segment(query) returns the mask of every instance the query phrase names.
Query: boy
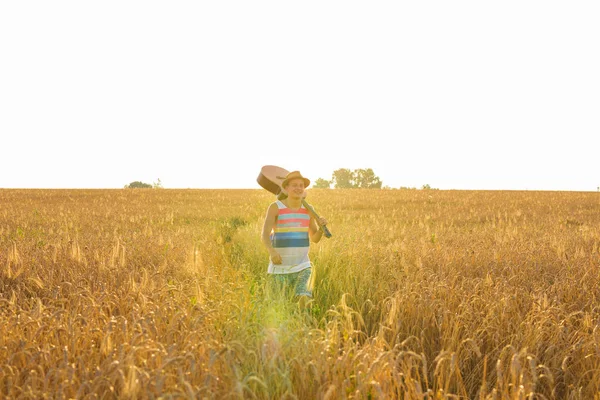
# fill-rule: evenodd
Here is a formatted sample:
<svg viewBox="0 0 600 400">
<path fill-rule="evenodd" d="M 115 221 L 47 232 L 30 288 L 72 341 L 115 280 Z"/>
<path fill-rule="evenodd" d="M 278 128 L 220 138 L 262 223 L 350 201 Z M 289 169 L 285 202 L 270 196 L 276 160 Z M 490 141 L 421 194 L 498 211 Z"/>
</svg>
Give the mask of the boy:
<svg viewBox="0 0 600 400">
<path fill-rule="evenodd" d="M 264 222 L 262 232 L 262 241 L 270 255 L 268 274 L 279 285 L 292 287 L 302 306 L 312 297 L 312 289 L 309 284 L 311 273 L 311 263 L 308 256 L 311 241 L 316 243 L 321 240 L 323 233 L 319 226 L 327 224 L 327 220 L 321 217 L 317 220 L 302 204 L 306 187 L 310 186 L 310 180 L 302 176 L 299 171 L 293 171 L 288 174 L 282 183 L 282 187 L 286 192 L 288 197 L 283 200 L 278 200 L 269 206 Z"/>
</svg>

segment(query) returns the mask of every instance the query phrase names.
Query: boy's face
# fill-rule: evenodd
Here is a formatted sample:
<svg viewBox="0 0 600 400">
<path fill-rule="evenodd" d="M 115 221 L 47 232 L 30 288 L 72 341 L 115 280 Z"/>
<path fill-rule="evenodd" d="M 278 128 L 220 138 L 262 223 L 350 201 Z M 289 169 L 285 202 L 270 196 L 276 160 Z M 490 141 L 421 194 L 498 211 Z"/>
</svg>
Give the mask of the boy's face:
<svg viewBox="0 0 600 400">
<path fill-rule="evenodd" d="M 288 182 L 288 184 L 285 189 L 289 194 L 293 193 L 299 195 L 303 193 L 305 188 L 303 179 L 297 178 L 299 179 L 293 179 Z"/>
</svg>

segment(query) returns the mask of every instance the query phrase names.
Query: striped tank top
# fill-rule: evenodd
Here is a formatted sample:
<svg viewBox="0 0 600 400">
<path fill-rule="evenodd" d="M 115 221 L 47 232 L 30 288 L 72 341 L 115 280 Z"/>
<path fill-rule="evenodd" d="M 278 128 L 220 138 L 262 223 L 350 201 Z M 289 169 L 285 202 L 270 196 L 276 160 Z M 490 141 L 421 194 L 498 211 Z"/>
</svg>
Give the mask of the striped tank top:
<svg viewBox="0 0 600 400">
<path fill-rule="evenodd" d="M 268 269 L 268 273 L 273 274 L 282 274 L 298 272 L 311 267 L 311 264 L 308 256 L 309 250 L 309 231 L 310 215 L 303 205 L 300 209 L 292 210 L 286 207 L 281 201 L 277 201 L 278 211 L 278 217 L 271 236 L 271 241 L 274 248 L 281 256 L 282 260 L 282 264 L 276 265 L 270 261 Z"/>
</svg>

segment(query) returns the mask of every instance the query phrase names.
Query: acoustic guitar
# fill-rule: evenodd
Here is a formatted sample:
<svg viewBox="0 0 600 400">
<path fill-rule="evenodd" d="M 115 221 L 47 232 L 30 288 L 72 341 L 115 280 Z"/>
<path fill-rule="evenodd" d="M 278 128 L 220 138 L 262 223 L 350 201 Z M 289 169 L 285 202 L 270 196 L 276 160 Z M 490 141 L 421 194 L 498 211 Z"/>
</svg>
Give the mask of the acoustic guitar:
<svg viewBox="0 0 600 400">
<path fill-rule="evenodd" d="M 262 167 L 259 176 L 257 177 L 257 181 L 261 187 L 276 195 L 279 200 L 283 200 L 287 198 L 287 194 L 283 188 L 282 184 L 289 172 L 281 167 L 270 165 Z M 303 196 L 302 203 L 307 210 L 318 220 L 319 216 L 311 205 L 307 203 Z M 325 237 L 329 238 L 333 236 L 326 225 L 320 225 L 320 227 L 323 231 Z"/>
</svg>

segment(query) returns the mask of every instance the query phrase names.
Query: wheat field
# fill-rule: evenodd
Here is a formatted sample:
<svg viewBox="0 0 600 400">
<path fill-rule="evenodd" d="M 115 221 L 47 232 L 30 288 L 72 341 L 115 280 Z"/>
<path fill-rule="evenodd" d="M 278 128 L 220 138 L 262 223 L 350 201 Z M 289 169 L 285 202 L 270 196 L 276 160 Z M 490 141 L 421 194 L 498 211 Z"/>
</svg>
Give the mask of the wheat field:
<svg viewBox="0 0 600 400">
<path fill-rule="evenodd" d="M 312 246 L 311 258 L 314 263 L 314 300 L 308 310 L 268 290 L 266 271 L 268 254 L 260 242 L 261 221 L 273 196 L 263 190 L 0 190 L 0 398 L 156 399 L 160 398 L 257 399 L 587 399 L 600 397 L 600 193 L 568 192 L 393 190 L 311 190 L 307 199 L 329 222 L 333 237 Z"/>
</svg>

